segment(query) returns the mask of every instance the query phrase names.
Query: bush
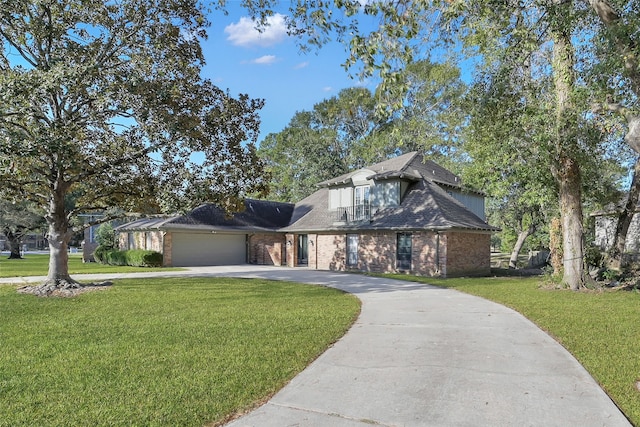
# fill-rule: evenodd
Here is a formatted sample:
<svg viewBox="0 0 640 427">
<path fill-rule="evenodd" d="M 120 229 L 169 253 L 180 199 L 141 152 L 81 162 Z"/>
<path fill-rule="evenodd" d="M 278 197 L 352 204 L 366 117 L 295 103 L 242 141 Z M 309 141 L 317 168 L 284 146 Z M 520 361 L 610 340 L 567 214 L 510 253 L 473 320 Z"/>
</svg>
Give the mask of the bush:
<svg viewBox="0 0 640 427">
<path fill-rule="evenodd" d="M 106 254 L 110 249 L 107 248 L 103 246 L 98 246 L 95 250 L 93 254 L 94 258 L 95 261 L 102 264 L 107 264 L 106 258 Z"/>
<path fill-rule="evenodd" d="M 98 247 L 94 253 L 95 260 L 103 264 L 123 266 L 150 267 L 161 267 L 163 263 L 163 255 L 158 252 L 146 250 L 133 250 L 123 251 L 112 249 L 110 250 L 103 247 Z"/>
<path fill-rule="evenodd" d="M 132 266 L 147 267 L 158 267 L 162 266 L 163 262 L 163 255 L 158 252 L 147 250 L 130 250 L 126 252 L 126 256 L 128 265 Z"/>
</svg>

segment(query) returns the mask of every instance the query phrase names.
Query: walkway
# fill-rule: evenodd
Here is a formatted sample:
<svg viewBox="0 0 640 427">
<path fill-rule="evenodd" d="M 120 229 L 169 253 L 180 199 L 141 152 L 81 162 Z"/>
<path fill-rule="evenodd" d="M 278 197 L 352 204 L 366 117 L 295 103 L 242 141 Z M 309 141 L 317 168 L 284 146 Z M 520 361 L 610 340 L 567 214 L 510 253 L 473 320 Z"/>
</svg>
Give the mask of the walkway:
<svg viewBox="0 0 640 427">
<path fill-rule="evenodd" d="M 171 272 L 169 275 L 254 277 L 328 285 L 357 295 L 362 301 L 362 314 L 347 334 L 260 408 L 230 423 L 227 427 L 336 426 L 340 427 L 389 426 L 552 426 L 609 427 L 630 426 L 628 421 L 586 371 L 563 347 L 518 313 L 495 303 L 455 291 L 388 279 L 310 270 L 252 266 L 202 267 L 183 272 Z M 131 277 L 154 277 L 159 273 L 93 275 L 91 280 Z M 75 279 L 88 280 L 86 276 L 78 275 Z"/>
</svg>

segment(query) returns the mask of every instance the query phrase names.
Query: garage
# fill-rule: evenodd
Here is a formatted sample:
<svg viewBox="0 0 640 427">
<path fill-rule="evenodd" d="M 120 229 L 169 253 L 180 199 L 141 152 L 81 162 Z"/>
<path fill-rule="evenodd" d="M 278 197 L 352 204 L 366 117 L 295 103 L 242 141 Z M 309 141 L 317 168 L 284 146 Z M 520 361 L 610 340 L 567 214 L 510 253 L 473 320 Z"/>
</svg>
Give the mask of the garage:
<svg viewBox="0 0 640 427">
<path fill-rule="evenodd" d="M 246 250 L 246 234 L 204 233 L 194 233 L 172 232 L 172 266 L 205 266 L 245 264 L 247 259 Z"/>
</svg>

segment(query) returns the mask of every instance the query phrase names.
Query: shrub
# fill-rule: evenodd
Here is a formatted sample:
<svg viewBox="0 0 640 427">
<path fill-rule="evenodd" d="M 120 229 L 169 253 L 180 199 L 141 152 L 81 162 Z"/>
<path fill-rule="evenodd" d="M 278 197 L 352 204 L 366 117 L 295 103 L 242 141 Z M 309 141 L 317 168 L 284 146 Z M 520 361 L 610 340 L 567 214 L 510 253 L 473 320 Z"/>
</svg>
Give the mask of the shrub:
<svg viewBox="0 0 640 427">
<path fill-rule="evenodd" d="M 110 250 L 103 247 L 98 247 L 94 253 L 95 260 L 103 264 L 123 266 L 150 267 L 161 267 L 163 263 L 163 255 L 158 252 L 147 250 L 133 250 L 123 251 L 112 249 Z"/>
<path fill-rule="evenodd" d="M 585 261 L 588 266 L 603 267 L 604 263 L 604 256 L 599 247 L 591 245 L 585 248 Z"/>
<path fill-rule="evenodd" d="M 106 258 L 107 264 L 112 265 L 124 266 L 127 265 L 127 260 L 126 251 L 122 251 L 114 249 L 106 251 Z"/>
<path fill-rule="evenodd" d="M 148 267 L 158 267 L 162 266 L 163 262 L 163 255 L 158 252 L 147 250 L 130 250 L 126 252 L 127 264 L 131 266 Z"/>
<path fill-rule="evenodd" d="M 94 259 L 101 264 L 107 264 L 107 252 L 109 252 L 109 248 L 107 248 L 103 246 L 98 246 L 94 252 L 93 250 L 93 259 Z"/>
</svg>

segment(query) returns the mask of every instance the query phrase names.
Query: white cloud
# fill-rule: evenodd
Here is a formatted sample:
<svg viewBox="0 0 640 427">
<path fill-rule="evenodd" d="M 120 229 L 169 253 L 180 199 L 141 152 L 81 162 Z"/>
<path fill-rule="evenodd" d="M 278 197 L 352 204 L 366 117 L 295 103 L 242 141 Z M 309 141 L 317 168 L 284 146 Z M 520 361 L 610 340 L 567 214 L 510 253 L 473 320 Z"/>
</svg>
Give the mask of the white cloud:
<svg viewBox="0 0 640 427">
<path fill-rule="evenodd" d="M 269 65 L 274 63 L 277 61 L 277 57 L 273 55 L 265 55 L 263 56 L 255 59 L 250 62 L 252 63 L 262 65 Z"/>
<path fill-rule="evenodd" d="M 294 66 L 295 71 L 296 70 L 300 69 L 305 68 L 309 65 L 309 62 L 307 61 L 303 62 L 302 62 Z"/>
<path fill-rule="evenodd" d="M 224 30 L 225 34 L 229 34 L 227 38 L 233 45 L 247 47 L 257 46 L 264 47 L 272 46 L 281 42 L 287 37 L 287 30 L 285 20 L 285 16 L 280 14 L 276 14 L 267 18 L 267 25 L 261 32 L 256 29 L 256 22 L 244 16 L 236 23 L 229 24 Z"/>
<path fill-rule="evenodd" d="M 323 88 L 323 91 L 326 92 L 330 92 L 334 90 L 333 87 L 329 86 L 327 86 Z"/>
</svg>

